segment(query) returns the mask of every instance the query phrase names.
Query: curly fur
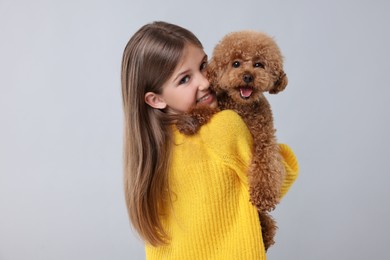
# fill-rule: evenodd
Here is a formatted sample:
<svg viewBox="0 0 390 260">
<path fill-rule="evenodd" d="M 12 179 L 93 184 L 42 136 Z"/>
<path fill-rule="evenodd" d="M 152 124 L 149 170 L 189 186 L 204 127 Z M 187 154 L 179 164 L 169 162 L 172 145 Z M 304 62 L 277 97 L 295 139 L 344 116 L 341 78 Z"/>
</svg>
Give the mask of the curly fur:
<svg viewBox="0 0 390 260">
<path fill-rule="evenodd" d="M 217 110 L 232 109 L 237 112 L 243 119 L 247 125 L 253 137 L 254 142 L 253 155 L 248 175 L 250 198 L 251 202 L 258 209 L 262 230 L 264 243 L 266 250 L 274 243 L 274 236 L 277 228 L 275 222 L 267 212 L 274 209 L 280 198 L 282 181 L 285 173 L 275 136 L 272 112 L 269 104 L 263 93 L 267 92 L 275 94 L 285 89 L 288 81 L 283 69 L 283 59 L 279 49 L 274 40 L 265 34 L 253 31 L 240 31 L 227 34 L 215 48 L 210 62 L 208 66 L 208 75 L 211 86 L 216 93 L 218 102 L 218 109 L 214 110 L 203 108 L 194 108 L 183 119 L 178 121 L 177 126 L 180 131 L 185 134 L 194 134 L 202 124 L 206 123 Z"/>
</svg>

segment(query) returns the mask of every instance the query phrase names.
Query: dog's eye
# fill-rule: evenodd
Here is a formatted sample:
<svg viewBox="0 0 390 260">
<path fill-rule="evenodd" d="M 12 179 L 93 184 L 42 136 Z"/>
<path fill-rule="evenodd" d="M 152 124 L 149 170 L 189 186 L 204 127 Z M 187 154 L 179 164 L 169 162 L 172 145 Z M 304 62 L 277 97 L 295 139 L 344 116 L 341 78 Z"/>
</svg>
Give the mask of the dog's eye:
<svg viewBox="0 0 390 260">
<path fill-rule="evenodd" d="M 240 66 L 240 62 L 236 61 L 231 65 L 235 68 L 238 68 Z"/>
<path fill-rule="evenodd" d="M 259 68 L 264 68 L 264 64 L 263 64 L 259 62 L 258 62 L 254 64 L 254 67 Z"/>
</svg>

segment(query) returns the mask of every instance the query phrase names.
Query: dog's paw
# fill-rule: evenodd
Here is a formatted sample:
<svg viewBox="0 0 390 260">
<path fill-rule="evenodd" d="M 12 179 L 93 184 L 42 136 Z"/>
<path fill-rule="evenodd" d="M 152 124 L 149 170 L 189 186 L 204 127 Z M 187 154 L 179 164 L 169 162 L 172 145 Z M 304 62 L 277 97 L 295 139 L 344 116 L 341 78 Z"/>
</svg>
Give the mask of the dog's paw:
<svg viewBox="0 0 390 260">
<path fill-rule="evenodd" d="M 194 107 L 196 108 L 192 108 L 189 112 L 184 114 L 177 120 L 176 125 L 177 129 L 183 134 L 188 135 L 192 135 L 197 133 L 201 127 L 203 125 L 207 123 L 211 118 L 218 110 L 207 107 Z"/>
<path fill-rule="evenodd" d="M 274 210 L 276 206 L 279 202 L 279 197 L 275 191 L 276 190 L 264 189 L 264 187 L 260 189 L 257 187 L 251 187 L 250 192 L 250 200 L 252 204 L 256 207 L 259 212 L 269 212 Z"/>
<path fill-rule="evenodd" d="M 263 148 L 260 149 L 256 146 L 250 170 L 248 174 L 250 197 L 252 204 L 260 211 L 273 211 L 278 203 L 279 203 L 281 195 L 281 191 L 285 174 L 285 169 L 277 150 L 273 152 L 270 152 Z"/>
<path fill-rule="evenodd" d="M 255 194 L 251 193 L 251 200 L 252 204 L 256 207 L 259 212 L 269 212 L 274 210 L 276 206 L 279 202 L 280 201 L 279 197 L 275 196 L 270 196 L 267 194 Z"/>
<path fill-rule="evenodd" d="M 201 126 L 199 122 L 196 117 L 189 114 L 185 114 L 179 118 L 176 123 L 176 126 L 180 133 L 187 135 L 191 135 L 195 134 L 199 130 Z"/>
</svg>

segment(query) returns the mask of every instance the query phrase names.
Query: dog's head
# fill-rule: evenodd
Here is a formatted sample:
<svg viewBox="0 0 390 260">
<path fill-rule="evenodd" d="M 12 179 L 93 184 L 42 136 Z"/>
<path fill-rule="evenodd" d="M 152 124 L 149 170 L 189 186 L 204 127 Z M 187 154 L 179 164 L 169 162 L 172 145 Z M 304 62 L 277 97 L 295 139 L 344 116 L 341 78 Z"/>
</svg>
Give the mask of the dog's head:
<svg viewBox="0 0 390 260">
<path fill-rule="evenodd" d="M 267 92 L 275 94 L 283 90 L 286 86 L 288 81 L 286 75 L 283 70 L 283 58 L 278 47 L 272 38 L 260 32 L 250 31 L 240 31 L 231 33 L 225 36 L 214 49 L 212 57 L 208 66 L 208 76 L 211 85 L 218 94 L 225 92 L 236 102 L 251 102 L 259 99 L 263 92 Z"/>
</svg>

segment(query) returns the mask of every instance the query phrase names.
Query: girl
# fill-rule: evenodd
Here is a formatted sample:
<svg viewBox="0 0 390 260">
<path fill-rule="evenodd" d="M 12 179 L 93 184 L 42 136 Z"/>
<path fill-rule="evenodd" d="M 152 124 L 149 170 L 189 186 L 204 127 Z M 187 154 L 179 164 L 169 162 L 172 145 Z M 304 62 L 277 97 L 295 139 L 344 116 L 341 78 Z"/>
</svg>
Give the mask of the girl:
<svg viewBox="0 0 390 260">
<path fill-rule="evenodd" d="M 227 110 L 218 113 L 193 136 L 184 136 L 177 131 L 174 124 L 177 117 L 194 106 L 204 106 L 217 107 L 216 97 L 209 89 L 209 83 L 206 78 L 207 57 L 199 40 L 189 31 L 181 27 L 163 22 L 155 22 L 144 26 L 135 33 L 129 41 L 124 51 L 122 66 L 122 89 L 125 119 L 124 169 L 125 195 L 130 219 L 133 226 L 146 243 L 146 259 L 266 259 L 257 210 L 250 204 L 246 173 L 250 163 L 252 148 L 252 138 L 248 129 L 242 120 L 235 112 Z M 281 145 L 281 153 L 284 159 L 287 173 L 281 197 L 285 194 L 297 176 L 298 168 L 294 153 L 285 145 Z"/>
</svg>

